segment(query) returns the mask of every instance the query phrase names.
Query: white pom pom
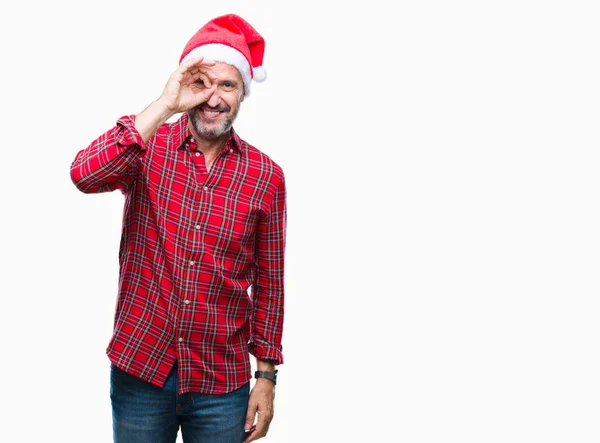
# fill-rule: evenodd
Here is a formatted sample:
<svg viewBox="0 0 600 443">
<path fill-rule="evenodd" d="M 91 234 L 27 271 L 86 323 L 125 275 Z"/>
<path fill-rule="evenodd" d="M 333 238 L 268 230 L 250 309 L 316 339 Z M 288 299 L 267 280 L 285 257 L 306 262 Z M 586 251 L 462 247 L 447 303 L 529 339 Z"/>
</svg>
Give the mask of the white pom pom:
<svg viewBox="0 0 600 443">
<path fill-rule="evenodd" d="M 262 66 L 253 68 L 253 73 L 254 75 L 253 80 L 258 81 L 256 82 L 261 82 L 265 81 L 267 76 L 266 74 L 266 70 L 265 70 Z"/>
</svg>

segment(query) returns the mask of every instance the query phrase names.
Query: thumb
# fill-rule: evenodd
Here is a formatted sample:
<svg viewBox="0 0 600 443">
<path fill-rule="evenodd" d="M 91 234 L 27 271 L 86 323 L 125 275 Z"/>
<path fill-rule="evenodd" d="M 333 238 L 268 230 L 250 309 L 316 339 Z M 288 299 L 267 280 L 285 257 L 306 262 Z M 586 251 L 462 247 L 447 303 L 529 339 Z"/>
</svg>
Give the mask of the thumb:
<svg viewBox="0 0 600 443">
<path fill-rule="evenodd" d="M 247 410 L 244 429 L 247 431 L 251 429 L 254 424 L 255 417 L 257 410 L 257 404 L 253 402 L 248 404 L 248 408 Z"/>
<path fill-rule="evenodd" d="M 210 88 L 206 88 L 194 87 L 193 90 L 195 100 L 194 106 L 197 106 L 210 100 L 213 94 L 216 90 L 216 85 L 212 84 Z"/>
</svg>

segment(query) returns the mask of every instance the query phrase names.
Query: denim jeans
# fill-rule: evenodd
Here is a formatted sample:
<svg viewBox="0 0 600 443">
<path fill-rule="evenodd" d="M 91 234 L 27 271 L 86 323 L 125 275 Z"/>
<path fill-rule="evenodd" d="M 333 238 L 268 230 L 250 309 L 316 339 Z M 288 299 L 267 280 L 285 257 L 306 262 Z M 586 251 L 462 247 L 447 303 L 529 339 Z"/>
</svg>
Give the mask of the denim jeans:
<svg viewBox="0 0 600 443">
<path fill-rule="evenodd" d="M 175 443 L 180 426 L 184 443 L 242 443 L 245 437 L 244 427 L 249 395 L 249 383 L 230 393 L 213 395 L 191 392 L 180 395 L 177 391 L 177 363 L 175 363 L 162 389 L 133 375 L 127 373 L 111 364 L 110 383 L 110 395 L 112 408 L 114 443 Z"/>
</svg>

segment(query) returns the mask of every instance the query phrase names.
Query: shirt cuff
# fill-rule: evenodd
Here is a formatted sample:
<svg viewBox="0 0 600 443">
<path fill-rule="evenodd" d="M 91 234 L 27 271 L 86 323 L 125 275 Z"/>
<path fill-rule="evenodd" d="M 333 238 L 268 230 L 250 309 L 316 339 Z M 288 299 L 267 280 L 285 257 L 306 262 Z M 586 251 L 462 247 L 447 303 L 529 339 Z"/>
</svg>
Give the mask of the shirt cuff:
<svg viewBox="0 0 600 443">
<path fill-rule="evenodd" d="M 248 344 L 248 348 L 249 352 L 259 360 L 271 360 L 274 365 L 278 365 L 283 364 L 283 358 L 282 349 L 281 345 L 277 346 L 270 345 L 266 343 L 260 343 L 253 339 L 251 339 Z"/>
<path fill-rule="evenodd" d="M 120 145 L 125 146 L 134 145 L 138 145 L 140 148 L 145 149 L 144 143 L 143 139 L 135 127 L 135 115 L 127 115 L 122 117 L 117 120 L 117 126 L 120 128 L 115 137 L 115 142 Z"/>
</svg>

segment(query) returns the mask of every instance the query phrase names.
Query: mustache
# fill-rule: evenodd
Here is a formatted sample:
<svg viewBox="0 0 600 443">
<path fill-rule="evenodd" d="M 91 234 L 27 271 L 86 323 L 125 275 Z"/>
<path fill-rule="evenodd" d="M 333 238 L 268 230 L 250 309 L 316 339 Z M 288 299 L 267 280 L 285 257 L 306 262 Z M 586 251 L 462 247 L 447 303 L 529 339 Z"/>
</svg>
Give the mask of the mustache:
<svg viewBox="0 0 600 443">
<path fill-rule="evenodd" d="M 230 106 L 224 103 L 219 106 L 215 107 L 211 107 L 206 103 L 202 103 L 195 108 L 199 110 L 201 109 L 209 111 L 222 112 L 228 112 L 232 109 L 231 108 Z"/>
</svg>

